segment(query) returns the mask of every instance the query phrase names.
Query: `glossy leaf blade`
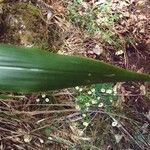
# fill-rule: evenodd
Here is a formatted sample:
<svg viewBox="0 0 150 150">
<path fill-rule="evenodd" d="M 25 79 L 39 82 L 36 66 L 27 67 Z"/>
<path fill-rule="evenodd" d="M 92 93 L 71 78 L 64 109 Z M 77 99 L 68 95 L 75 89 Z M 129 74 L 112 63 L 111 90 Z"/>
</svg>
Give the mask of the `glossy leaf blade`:
<svg viewBox="0 0 150 150">
<path fill-rule="evenodd" d="M 9 45 L 4 44 L 0 44 L 0 91 L 26 92 L 32 92 L 52 90 L 57 89 L 76 86 L 79 85 L 86 85 L 96 83 L 108 82 L 125 81 L 150 81 L 150 75 L 133 72 L 117 67 L 98 61 L 91 59 L 81 57 L 73 56 L 67 56 L 55 54 L 44 51 L 34 48 L 26 48 Z"/>
</svg>

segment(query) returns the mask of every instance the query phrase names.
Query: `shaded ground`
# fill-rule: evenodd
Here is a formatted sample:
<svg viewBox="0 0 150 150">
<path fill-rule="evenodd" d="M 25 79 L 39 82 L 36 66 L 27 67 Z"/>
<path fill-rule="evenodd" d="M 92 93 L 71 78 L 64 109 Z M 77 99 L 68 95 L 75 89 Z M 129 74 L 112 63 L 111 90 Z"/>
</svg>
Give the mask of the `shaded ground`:
<svg viewBox="0 0 150 150">
<path fill-rule="evenodd" d="M 68 150 L 118 150 L 123 149 L 144 150 L 148 150 L 150 146 L 149 140 L 150 140 L 149 130 L 150 116 L 150 98 L 149 83 L 138 83 L 131 82 L 127 83 L 114 83 L 110 85 L 102 85 L 87 87 L 78 87 L 71 89 L 66 89 L 59 91 L 54 91 L 46 93 L 28 94 L 26 95 L 15 93 L 1 93 L 0 108 L 0 149 L 5 150 L 16 149 L 14 150 L 32 149 L 37 150 L 41 149 Z M 117 0 L 107 1 L 77 0 L 73 1 L 53 0 L 29 0 L 25 1 L 13 0 L 0 0 L 0 42 L 9 43 L 27 46 L 34 46 L 61 54 L 72 55 L 81 55 L 104 61 L 125 68 L 140 72 L 150 72 L 150 17 L 149 12 L 150 2 L 145 0 L 133 1 L 121 1 Z M 101 89 L 116 91 L 115 97 L 107 93 L 101 93 Z M 87 111 L 79 110 L 77 106 L 83 107 L 89 104 Z M 97 93 L 92 97 L 88 92 L 96 92 L 92 89 L 95 89 Z M 98 101 L 99 105 L 92 101 L 95 97 Z M 83 104 L 80 106 L 78 102 Z"/>
</svg>

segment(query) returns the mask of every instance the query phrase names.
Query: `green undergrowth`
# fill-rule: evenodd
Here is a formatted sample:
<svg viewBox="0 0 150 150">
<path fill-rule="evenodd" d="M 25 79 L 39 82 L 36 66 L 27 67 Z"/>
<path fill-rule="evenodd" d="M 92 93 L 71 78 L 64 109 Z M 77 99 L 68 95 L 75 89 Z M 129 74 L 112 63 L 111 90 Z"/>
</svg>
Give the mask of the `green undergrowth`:
<svg viewBox="0 0 150 150">
<path fill-rule="evenodd" d="M 115 24 L 121 19 L 121 13 L 119 12 L 110 13 L 111 5 L 111 0 L 108 0 L 102 3 L 103 4 L 96 5 L 92 4 L 88 6 L 83 6 L 83 2 L 82 1 L 74 0 L 73 1 L 69 1 L 67 5 L 67 18 L 69 21 L 70 22 L 81 29 L 86 33 L 90 35 L 94 35 L 96 37 L 101 40 L 101 42 L 112 46 L 114 49 L 119 51 L 120 50 L 124 49 L 124 45 L 132 42 L 132 38 L 128 38 L 127 34 L 123 37 L 118 34 L 114 29 Z"/>
<path fill-rule="evenodd" d="M 102 84 L 97 84 L 92 86 L 88 89 L 84 89 L 80 87 L 77 87 L 75 88 L 77 92 L 76 99 L 76 105 L 77 109 L 82 110 L 80 111 L 88 110 L 89 107 L 93 105 L 100 107 L 105 107 L 118 100 L 118 98 L 117 91 L 114 91 L 113 86 L 113 84 L 109 83 L 106 83 Z"/>
<path fill-rule="evenodd" d="M 4 42 L 8 43 L 12 43 L 18 45 L 32 46 L 48 50 L 50 47 L 50 39 L 49 32 L 47 28 L 46 24 L 42 18 L 42 14 L 40 9 L 36 6 L 31 3 L 19 2 L 12 2 L 14 3 L 4 4 L 3 5 L 3 14 L 4 22 L 3 20 L 4 28 L 4 35 L 1 35 L 3 39 Z"/>
</svg>

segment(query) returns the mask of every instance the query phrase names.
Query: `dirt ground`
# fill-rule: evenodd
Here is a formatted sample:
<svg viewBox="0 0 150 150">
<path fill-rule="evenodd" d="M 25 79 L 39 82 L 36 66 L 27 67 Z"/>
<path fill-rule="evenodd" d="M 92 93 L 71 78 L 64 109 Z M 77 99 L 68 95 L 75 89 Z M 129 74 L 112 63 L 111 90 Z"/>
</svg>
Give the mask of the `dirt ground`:
<svg viewBox="0 0 150 150">
<path fill-rule="evenodd" d="M 140 72 L 150 73 L 150 2 L 147 0 L 139 0 L 125 1 L 113 0 L 109 3 L 104 4 L 103 0 L 65 0 L 0 0 L 0 42 L 31 47 L 36 47 L 45 50 L 60 54 L 71 55 L 76 55 L 93 58 L 102 61 L 135 71 Z M 92 119 L 88 126 L 82 130 L 80 129 L 83 118 L 81 114 L 75 108 L 75 102 L 77 94 L 74 88 L 70 89 L 65 89 L 58 91 L 51 91 L 47 93 L 32 93 L 28 94 L 16 93 L 1 93 L 2 96 L 6 94 L 14 97 L 7 99 L 0 98 L 0 150 L 39 150 L 43 149 L 48 150 L 52 149 L 55 150 L 125 150 L 129 149 L 138 150 L 148 150 L 150 147 L 150 136 L 149 132 L 150 128 L 150 83 L 122 82 L 124 83 L 113 83 L 113 87 L 119 96 L 118 100 L 105 108 L 92 107 L 88 114 Z M 121 123 L 114 127 L 111 124 L 111 120 L 115 121 L 114 117 Z M 107 6 L 104 11 L 98 10 L 96 6 L 102 5 Z M 83 87 L 83 92 L 87 90 L 90 87 Z M 50 99 L 50 103 L 45 103 L 46 98 Z M 105 22 L 100 23 L 103 17 Z M 40 103 L 36 101 L 44 100 Z M 108 6 L 109 10 L 105 11 Z"/>
</svg>

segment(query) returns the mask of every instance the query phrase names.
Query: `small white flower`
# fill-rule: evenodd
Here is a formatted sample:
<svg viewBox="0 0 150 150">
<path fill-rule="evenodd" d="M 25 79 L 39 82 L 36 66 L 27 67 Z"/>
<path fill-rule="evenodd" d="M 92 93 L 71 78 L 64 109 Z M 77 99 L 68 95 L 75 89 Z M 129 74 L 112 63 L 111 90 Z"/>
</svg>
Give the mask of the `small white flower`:
<svg viewBox="0 0 150 150">
<path fill-rule="evenodd" d="M 49 102 L 50 101 L 48 97 L 47 99 L 46 97 L 45 102 Z"/>
<path fill-rule="evenodd" d="M 78 105 L 75 106 L 76 110 L 81 110 L 80 106 Z"/>
<path fill-rule="evenodd" d="M 85 131 L 78 130 L 78 134 L 79 136 L 83 136 L 84 132 Z"/>
<path fill-rule="evenodd" d="M 31 142 L 30 141 L 30 139 L 26 138 L 24 138 L 24 142 L 27 143 Z"/>
<path fill-rule="evenodd" d="M 48 140 L 52 140 L 53 138 L 52 137 L 48 137 Z"/>
<path fill-rule="evenodd" d="M 89 111 L 89 107 L 88 107 L 84 110 Z"/>
<path fill-rule="evenodd" d="M 96 6 L 99 5 L 103 4 L 107 1 L 105 0 L 100 0 L 96 2 L 95 3 Z"/>
<path fill-rule="evenodd" d="M 123 50 L 120 50 L 116 52 L 116 53 L 114 54 L 118 56 L 123 54 L 124 53 Z"/>
<path fill-rule="evenodd" d="M 64 55 L 66 54 L 60 50 L 57 52 L 57 54 Z"/>
<path fill-rule="evenodd" d="M 40 138 L 39 140 L 42 145 L 44 142 L 44 140 Z"/>
<path fill-rule="evenodd" d="M 97 55 L 101 55 L 99 54 L 103 53 L 103 48 L 98 45 L 96 45 L 93 50 L 93 52 Z"/>
<path fill-rule="evenodd" d="M 100 100 L 100 97 L 97 97 L 97 100 Z"/>
<path fill-rule="evenodd" d="M 49 10 L 47 14 L 47 21 L 49 21 L 51 19 L 53 15 L 51 11 Z"/>
<path fill-rule="evenodd" d="M 75 89 L 78 90 L 79 90 L 79 86 L 76 86 Z"/>
<path fill-rule="evenodd" d="M 103 93 L 106 91 L 103 87 L 101 90 L 102 94 Z"/>
<path fill-rule="evenodd" d="M 88 107 L 90 106 L 90 103 L 88 103 L 84 104 Z"/>
<path fill-rule="evenodd" d="M 93 87 L 91 90 L 92 93 L 95 93 L 95 89 Z"/>
<path fill-rule="evenodd" d="M 113 91 L 110 89 L 106 90 L 107 95 L 108 94 L 111 94 Z"/>
<path fill-rule="evenodd" d="M 30 47 L 28 48 L 35 46 L 32 44 L 28 44 L 30 45 L 26 45 L 26 47 Z"/>
<path fill-rule="evenodd" d="M 86 114 L 82 114 L 82 115 L 85 119 L 86 115 Z"/>
<path fill-rule="evenodd" d="M 118 121 L 116 120 L 114 120 L 111 125 L 114 127 L 116 127 L 118 125 Z"/>
<path fill-rule="evenodd" d="M 111 98 L 110 100 L 111 104 L 113 101 Z"/>
<path fill-rule="evenodd" d="M 102 104 L 101 102 L 98 106 L 99 108 L 100 106 L 100 108 L 104 106 L 103 102 Z"/>
<path fill-rule="evenodd" d="M 42 98 L 45 98 L 47 96 L 44 94 L 42 94 Z"/>
<path fill-rule="evenodd" d="M 40 100 L 38 97 L 36 100 L 37 103 L 41 101 Z"/>
<path fill-rule="evenodd" d="M 88 91 L 88 94 L 91 95 L 93 93 L 90 91 Z"/>
<path fill-rule="evenodd" d="M 26 134 L 27 135 L 24 135 L 23 139 L 24 137 L 24 142 L 28 143 L 31 142 L 32 138 L 30 135 Z"/>
<path fill-rule="evenodd" d="M 117 94 L 117 92 L 114 92 L 113 95 L 116 96 Z"/>
<path fill-rule="evenodd" d="M 96 100 L 92 100 L 91 103 L 93 104 L 97 104 L 97 101 Z"/>
<path fill-rule="evenodd" d="M 81 88 L 78 90 L 81 92 L 84 90 Z"/>
<path fill-rule="evenodd" d="M 87 127 L 89 124 L 88 122 L 83 122 L 83 126 Z"/>
</svg>

